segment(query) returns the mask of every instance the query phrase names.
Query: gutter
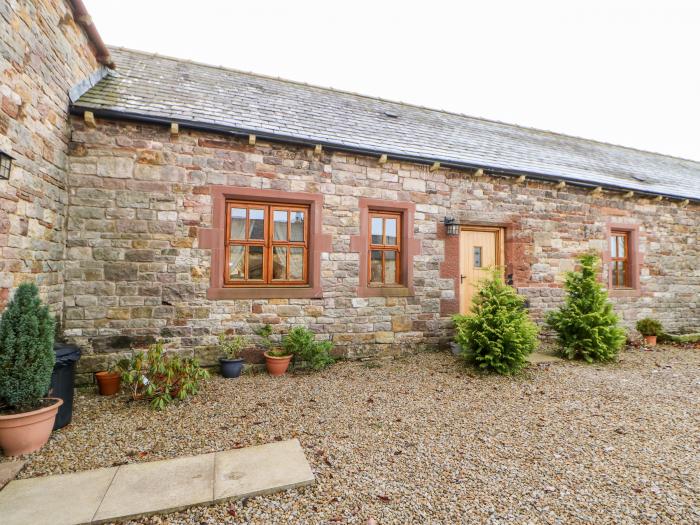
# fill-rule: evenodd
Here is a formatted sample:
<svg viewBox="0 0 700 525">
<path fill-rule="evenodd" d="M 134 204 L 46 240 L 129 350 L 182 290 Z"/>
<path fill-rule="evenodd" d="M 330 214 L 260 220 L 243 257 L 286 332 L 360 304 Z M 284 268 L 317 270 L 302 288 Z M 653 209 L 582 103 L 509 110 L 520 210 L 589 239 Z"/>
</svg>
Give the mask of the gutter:
<svg viewBox="0 0 700 525">
<path fill-rule="evenodd" d="M 167 126 L 176 123 L 181 127 L 197 130 L 241 137 L 252 135 L 259 139 L 271 142 L 315 147 L 320 144 L 324 149 L 367 156 L 376 157 L 386 154 L 393 160 L 432 165 L 437 161 L 441 167 L 472 171 L 480 169 L 487 173 L 510 177 L 524 176 L 529 179 L 553 183 L 564 181 L 569 185 L 589 189 L 601 188 L 622 192 L 633 191 L 635 195 L 654 197 L 660 196 L 676 200 L 686 200 L 700 203 L 700 197 L 691 197 L 674 194 L 640 190 L 620 185 L 594 183 L 582 180 L 533 172 L 525 170 L 507 169 L 501 167 L 467 163 L 433 157 L 425 157 L 360 147 L 325 141 L 308 139 L 224 125 L 140 114 L 106 109 L 83 107 L 71 103 L 70 114 L 82 116 L 86 110 L 92 112 L 95 117 L 116 120 L 120 119 Z"/>
<path fill-rule="evenodd" d="M 95 48 L 94 53 L 98 62 L 111 69 L 115 69 L 115 64 L 96 27 L 91 18 L 83 1 L 81 0 L 71 0 L 73 10 L 75 19 L 85 32 Z"/>
</svg>

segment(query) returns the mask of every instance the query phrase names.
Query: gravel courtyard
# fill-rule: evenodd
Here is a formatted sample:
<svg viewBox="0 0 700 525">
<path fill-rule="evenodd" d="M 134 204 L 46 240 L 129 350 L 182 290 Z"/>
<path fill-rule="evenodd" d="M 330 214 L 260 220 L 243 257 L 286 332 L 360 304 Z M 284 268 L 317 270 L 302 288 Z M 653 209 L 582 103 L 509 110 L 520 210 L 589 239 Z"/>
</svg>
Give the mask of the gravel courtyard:
<svg viewBox="0 0 700 525">
<path fill-rule="evenodd" d="M 317 486 L 285 493 L 143 519 L 136 523 L 366 523 L 372 518 L 378 523 L 700 523 L 700 349 L 668 349 L 649 352 L 631 349 L 621 354 L 621 362 L 610 366 L 561 363 L 533 367 L 516 379 L 477 375 L 448 354 L 429 353 L 381 363 L 379 367 L 357 362 L 341 363 L 320 374 L 287 376 L 277 380 L 261 373 L 230 381 L 215 376 L 193 400 L 157 413 L 142 405 L 82 392 L 77 398 L 73 425 L 54 434 L 48 446 L 32 455 L 20 478 L 209 452 L 298 437 L 317 476 Z"/>
</svg>

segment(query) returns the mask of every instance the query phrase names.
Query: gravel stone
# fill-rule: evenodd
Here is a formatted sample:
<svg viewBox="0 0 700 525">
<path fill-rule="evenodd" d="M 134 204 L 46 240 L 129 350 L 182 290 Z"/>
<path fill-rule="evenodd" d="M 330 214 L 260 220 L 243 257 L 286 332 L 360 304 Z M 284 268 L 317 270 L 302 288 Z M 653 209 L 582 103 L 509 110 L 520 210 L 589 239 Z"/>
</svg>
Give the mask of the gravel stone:
<svg viewBox="0 0 700 525">
<path fill-rule="evenodd" d="M 427 353 L 376 363 L 342 362 L 319 374 L 294 374 L 275 379 L 265 374 L 247 375 L 233 381 L 214 376 L 194 399 L 155 413 L 145 405 L 83 391 L 76 396 L 73 423 L 55 434 L 42 450 L 25 458 L 29 461 L 19 477 L 53 474 L 230 449 L 298 437 L 317 477 L 317 485 L 263 497 L 194 508 L 164 516 L 154 516 L 129 522 L 134 524 L 309 523 L 397 524 L 402 523 L 623 523 L 700 523 L 700 350 L 668 347 L 649 352 L 632 348 L 622 353 L 620 363 L 599 366 L 565 362 L 531 367 L 517 379 L 479 375 L 448 354 Z"/>
</svg>

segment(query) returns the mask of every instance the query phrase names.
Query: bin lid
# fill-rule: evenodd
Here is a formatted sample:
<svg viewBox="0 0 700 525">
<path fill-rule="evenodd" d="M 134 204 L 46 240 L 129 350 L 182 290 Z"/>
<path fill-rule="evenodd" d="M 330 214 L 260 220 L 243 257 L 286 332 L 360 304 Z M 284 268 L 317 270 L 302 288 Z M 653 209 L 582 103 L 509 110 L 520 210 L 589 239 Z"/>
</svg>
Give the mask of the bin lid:
<svg viewBox="0 0 700 525">
<path fill-rule="evenodd" d="M 56 357 L 56 365 L 65 365 L 79 360 L 81 355 L 81 351 L 79 347 L 71 344 L 55 343 L 54 346 L 54 350 Z"/>
</svg>

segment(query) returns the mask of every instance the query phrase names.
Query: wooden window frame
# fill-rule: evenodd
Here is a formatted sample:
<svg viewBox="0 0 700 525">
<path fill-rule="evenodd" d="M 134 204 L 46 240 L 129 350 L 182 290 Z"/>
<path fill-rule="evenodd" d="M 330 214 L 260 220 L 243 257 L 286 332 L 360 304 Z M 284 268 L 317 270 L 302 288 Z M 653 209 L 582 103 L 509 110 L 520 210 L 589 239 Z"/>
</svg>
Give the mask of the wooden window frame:
<svg viewBox="0 0 700 525">
<path fill-rule="evenodd" d="M 272 202 L 254 201 L 226 200 L 225 250 L 224 273 L 224 287 L 283 287 L 308 286 L 309 246 L 309 225 L 310 207 L 306 205 L 288 205 Z M 249 246 L 261 246 L 263 250 L 263 263 L 262 280 L 248 280 L 248 257 L 244 255 L 244 274 L 247 278 L 234 280 L 229 276 L 230 250 L 231 245 L 244 246 L 247 252 Z M 303 248 L 303 256 L 304 260 L 302 280 L 286 280 L 273 279 L 273 267 L 274 249 L 277 245 L 287 247 L 286 263 L 287 275 L 289 271 L 289 267 L 291 247 Z M 246 238 L 242 240 L 231 240 L 231 208 L 252 209 L 262 209 L 264 213 L 263 239 L 248 239 L 250 228 L 250 212 L 246 212 L 245 234 Z M 291 241 L 291 230 L 290 213 L 295 211 L 302 211 L 304 215 L 304 241 Z M 274 211 L 286 211 L 288 216 L 287 225 L 287 240 L 274 240 Z"/>
<path fill-rule="evenodd" d="M 367 285 L 370 287 L 387 287 L 402 286 L 401 270 L 402 264 L 402 260 L 401 237 L 403 229 L 403 213 L 397 212 L 377 211 L 370 209 L 368 213 L 369 226 L 368 231 L 368 263 L 367 274 L 368 278 Z M 385 277 L 385 271 L 386 267 L 385 258 L 385 253 L 389 251 L 398 253 L 395 263 L 395 268 L 396 278 L 394 283 L 387 283 Z M 382 251 L 382 277 L 381 282 L 371 281 L 372 251 Z M 386 243 L 386 219 L 395 219 L 397 224 L 396 239 L 396 244 L 392 245 Z M 375 244 L 372 241 L 372 222 L 373 218 L 382 218 L 382 244 Z"/>
<path fill-rule="evenodd" d="M 618 223 L 610 221 L 607 225 L 607 230 L 606 247 L 602 255 L 604 265 L 607 267 L 607 276 L 603 279 L 607 284 L 608 293 L 610 297 L 638 297 L 642 295 L 641 282 L 641 270 L 644 260 L 644 254 L 640 249 L 640 243 L 639 226 L 635 224 L 622 223 Z M 627 287 L 613 287 L 613 274 L 612 267 L 613 261 L 611 247 L 611 237 L 620 234 L 627 234 L 627 256 L 628 260 Z"/>
<path fill-rule="evenodd" d="M 611 288 L 619 290 L 627 290 L 632 289 L 631 283 L 632 273 L 630 251 L 630 231 L 612 230 L 609 239 L 610 245 L 615 240 L 616 251 L 619 251 L 617 239 L 624 238 L 624 256 L 620 257 L 618 252 L 617 256 L 613 256 L 612 248 L 610 258 Z M 619 269 L 618 272 L 618 284 L 615 284 L 614 267 L 615 263 L 622 263 L 623 273 L 623 284 L 619 285 Z"/>
</svg>

